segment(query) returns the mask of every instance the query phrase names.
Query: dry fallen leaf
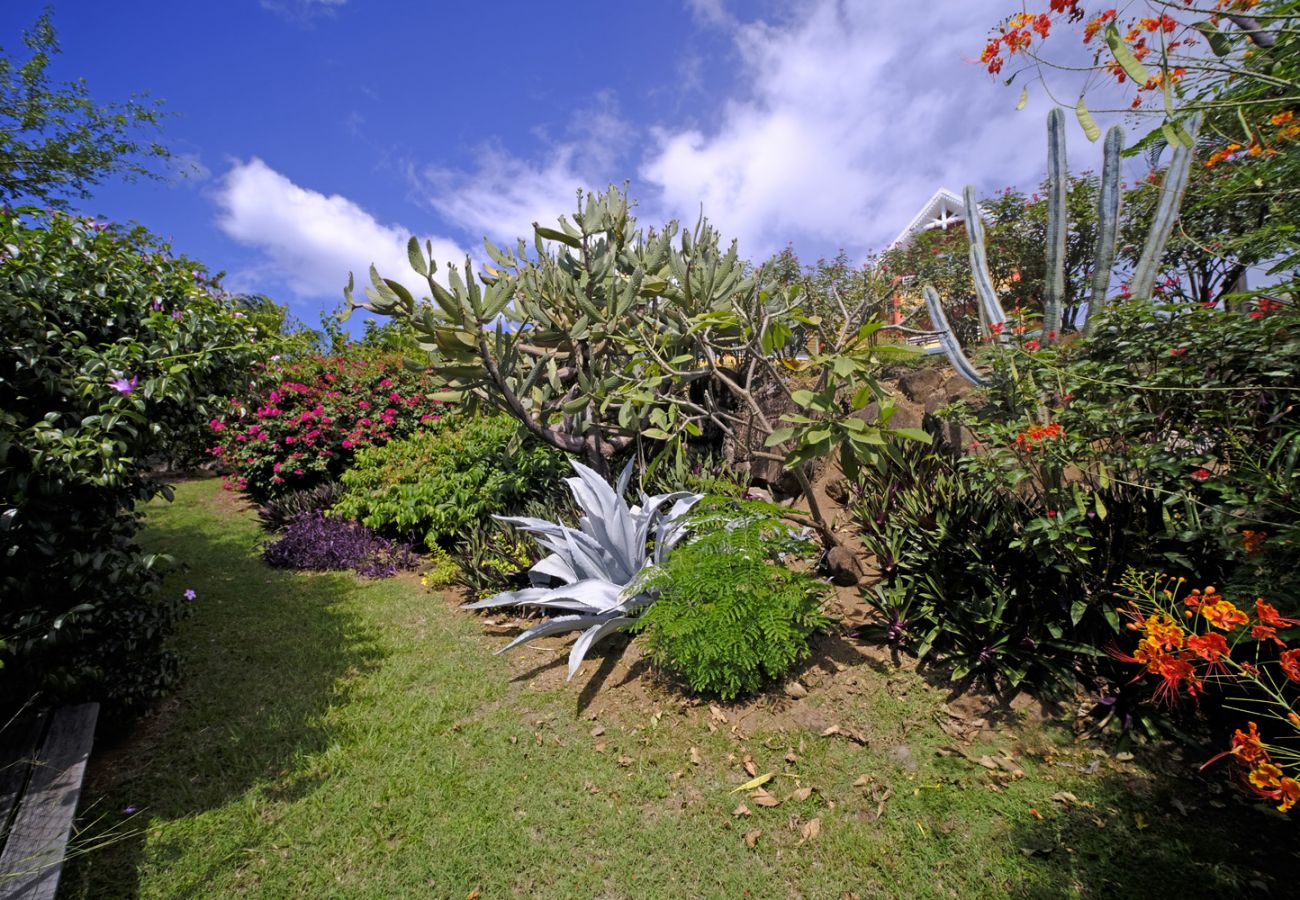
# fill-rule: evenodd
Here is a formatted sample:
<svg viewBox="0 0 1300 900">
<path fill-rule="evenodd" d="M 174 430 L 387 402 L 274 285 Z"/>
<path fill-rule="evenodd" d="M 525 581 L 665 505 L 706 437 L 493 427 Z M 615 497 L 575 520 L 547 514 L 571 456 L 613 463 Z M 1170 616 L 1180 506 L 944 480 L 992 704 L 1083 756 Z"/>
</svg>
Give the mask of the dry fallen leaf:
<svg viewBox="0 0 1300 900">
<path fill-rule="evenodd" d="M 817 837 L 820 831 L 820 818 L 815 818 L 804 824 L 801 832 L 803 841 L 807 841 Z"/>
<path fill-rule="evenodd" d="M 593 794 L 599 794 L 600 792 L 599 788 L 592 782 L 589 781 L 584 783 L 584 789 Z"/>
<path fill-rule="evenodd" d="M 466 900 L 478 900 L 481 896 L 481 890 L 475 889 L 467 893 Z"/>
<path fill-rule="evenodd" d="M 599 737 L 605 733 L 605 729 L 600 725 L 596 725 L 590 732 L 592 737 Z"/>
<path fill-rule="evenodd" d="M 795 699 L 801 699 L 808 696 L 808 691 L 799 681 L 790 681 L 784 685 L 784 690 L 787 695 Z"/>
<path fill-rule="evenodd" d="M 543 738 L 540 732 L 534 734 L 535 745 L 542 746 L 543 742 Z"/>
<path fill-rule="evenodd" d="M 821 733 L 821 737 L 827 737 L 841 733 L 841 730 L 838 725 L 831 725 Z"/>
<path fill-rule="evenodd" d="M 593 749 L 596 751 L 594 752 L 603 753 L 607 750 L 606 745 L 604 741 L 597 741 Z"/>
<path fill-rule="evenodd" d="M 689 755 L 691 763 L 698 766 L 702 764 L 702 759 L 699 751 L 697 747 L 692 746 L 689 751 Z"/>
<path fill-rule="evenodd" d="M 750 796 L 756 804 L 763 807 L 775 807 L 779 805 L 781 801 L 763 788 L 757 788 Z"/>
<path fill-rule="evenodd" d="M 618 764 L 621 766 L 626 767 L 631 765 L 633 761 L 629 756 L 620 755 L 617 759 Z"/>
<path fill-rule="evenodd" d="M 853 787 L 860 787 L 864 786 L 873 780 L 873 776 L 863 774 L 853 782 Z"/>
<path fill-rule="evenodd" d="M 809 787 L 801 787 L 790 794 L 787 799 L 798 801 L 802 801 L 807 799 L 811 796 L 813 789 Z"/>
<path fill-rule="evenodd" d="M 769 772 L 756 777 L 733 789 L 730 793 L 736 793 L 752 789 L 757 788 L 771 780 L 774 774 Z"/>
<path fill-rule="evenodd" d="M 795 753 L 791 751 L 786 754 L 784 758 L 787 763 L 792 765 L 797 763 L 797 757 Z"/>
<path fill-rule="evenodd" d="M 724 712 L 716 705 L 710 703 L 710 716 L 713 721 L 725 724 L 728 720 Z"/>
<path fill-rule="evenodd" d="M 1054 801 L 1059 802 L 1067 806 L 1070 804 L 1078 803 L 1078 799 L 1072 792 L 1062 791 L 1053 795 L 1051 799 Z"/>
<path fill-rule="evenodd" d="M 757 829 L 744 834 L 744 842 L 746 847 L 752 849 L 755 847 L 758 839 L 761 835 L 761 830 Z"/>
<path fill-rule="evenodd" d="M 732 813 L 733 817 L 746 817 L 751 816 L 751 812 L 745 804 L 741 803 L 737 807 Z"/>
<path fill-rule="evenodd" d="M 751 754 L 747 753 L 743 756 L 742 766 L 747 773 L 752 777 L 757 776 L 758 772 Z"/>
</svg>

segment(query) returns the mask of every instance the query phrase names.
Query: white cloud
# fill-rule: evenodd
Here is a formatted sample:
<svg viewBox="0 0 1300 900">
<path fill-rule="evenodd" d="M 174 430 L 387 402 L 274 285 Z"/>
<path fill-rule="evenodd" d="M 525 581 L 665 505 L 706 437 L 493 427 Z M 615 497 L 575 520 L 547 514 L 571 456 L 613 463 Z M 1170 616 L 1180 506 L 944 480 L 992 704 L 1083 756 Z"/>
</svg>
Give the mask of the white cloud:
<svg viewBox="0 0 1300 900">
<path fill-rule="evenodd" d="M 467 172 L 431 165 L 415 175 L 416 189 L 445 220 L 477 238 L 487 236 L 500 243 L 531 237 L 533 221 L 552 225 L 561 213 L 572 219 L 578 190 L 602 190 L 610 179 L 620 179 L 614 167 L 630 143 L 634 130 L 620 115 L 612 97 L 600 93 L 591 106 L 576 113 L 564 137 L 553 141 L 541 136 L 546 150 L 545 160 L 535 161 L 513 154 L 495 142 L 479 147 L 477 169 Z"/>
<path fill-rule="evenodd" d="M 337 8 L 343 6 L 348 0 L 261 0 L 261 7 L 292 21 L 304 23 L 317 15 L 332 15 Z"/>
<path fill-rule="evenodd" d="M 403 226 L 383 224 L 354 202 L 337 194 L 329 195 L 303 188 L 256 157 L 246 162 L 236 162 L 220 181 L 213 198 L 221 211 L 216 224 L 232 239 L 259 251 L 259 261 L 250 269 L 233 273 L 231 283 L 235 289 L 256 290 L 274 295 L 283 290 L 300 299 L 339 298 L 350 271 L 355 274 L 359 288 L 368 282 L 368 269 L 372 262 L 383 276 L 402 282 L 418 295 L 427 294 L 427 285 L 411 268 L 405 248 L 412 232 Z M 441 271 L 447 261 L 463 263 L 465 252 L 452 241 L 429 235 L 420 239 L 431 241 Z"/>
<path fill-rule="evenodd" d="M 1030 185 L 1042 177 L 1045 161 L 1045 111 L 1041 89 L 1025 111 L 1015 111 L 1015 92 L 991 80 L 975 60 L 996 14 L 982 3 L 949 2 L 922 14 L 914 0 L 884 0 L 869 4 L 806 0 L 780 22 L 731 22 L 726 27 L 738 58 L 740 93 L 723 101 L 705 124 L 664 124 L 652 130 L 654 143 L 640 165 L 640 177 L 656 189 L 664 215 L 693 220 L 700 203 L 724 235 L 740 237 L 743 254 L 758 258 L 790 242 L 831 254 L 840 246 L 856 255 L 885 245 L 940 185 L 959 191 L 969 181 L 986 191 L 1011 183 Z M 696 16 L 716 26 L 728 14 L 721 3 L 691 0 Z M 1071 134 L 1074 169 L 1091 164 L 1097 153 Z"/>
</svg>

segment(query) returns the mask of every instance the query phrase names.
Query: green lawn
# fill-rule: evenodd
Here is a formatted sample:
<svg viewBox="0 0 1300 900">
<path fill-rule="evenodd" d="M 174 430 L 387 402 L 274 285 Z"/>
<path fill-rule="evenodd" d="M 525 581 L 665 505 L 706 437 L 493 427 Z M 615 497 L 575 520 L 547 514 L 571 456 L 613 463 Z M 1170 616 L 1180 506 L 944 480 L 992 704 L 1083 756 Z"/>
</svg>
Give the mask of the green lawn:
<svg viewBox="0 0 1300 900">
<path fill-rule="evenodd" d="M 98 748 L 84 799 L 84 845 L 108 828 L 109 846 L 74 857 L 64 878 L 64 896 L 470 897 L 759 897 L 1234 896 L 1247 892 L 1284 894 L 1299 843 L 1292 825 L 1239 800 L 1218 772 L 1197 778 L 1194 761 L 1141 752 L 1134 763 L 1120 762 L 1054 728 L 996 724 L 968 745 L 942 730 L 944 694 L 911 672 L 899 671 L 837 638 L 802 676 L 810 696 L 794 701 L 779 693 L 715 710 L 658 684 L 631 648 L 620 659 L 617 641 L 566 686 L 554 643 L 501 658 L 490 652 L 507 639 L 408 577 L 374 582 L 343 575 L 286 574 L 265 568 L 256 552 L 261 536 L 251 513 L 236 508 L 214 480 L 180 484 L 175 503 L 151 506 L 147 542 L 189 564 L 165 589 L 195 588 L 199 596 L 175 640 L 185 660 L 183 689 L 116 741 Z M 742 766 L 747 753 L 781 805 L 767 809 L 733 788 L 750 778 Z M 968 758 L 1009 751 L 1024 776 L 992 772 Z M 742 801 L 752 814 L 732 815 Z"/>
</svg>

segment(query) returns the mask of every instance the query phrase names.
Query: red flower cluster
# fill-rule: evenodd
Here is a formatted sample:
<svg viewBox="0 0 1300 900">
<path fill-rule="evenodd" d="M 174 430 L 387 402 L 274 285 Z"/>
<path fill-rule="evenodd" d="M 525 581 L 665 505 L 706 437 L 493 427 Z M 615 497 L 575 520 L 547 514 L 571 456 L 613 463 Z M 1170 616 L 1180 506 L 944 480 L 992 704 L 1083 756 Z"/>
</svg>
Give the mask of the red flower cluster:
<svg viewBox="0 0 1300 900">
<path fill-rule="evenodd" d="M 1050 440 L 1056 440 L 1064 436 L 1063 427 L 1058 423 L 1054 422 L 1044 426 L 1032 425 L 1025 431 L 1018 434 L 1015 443 L 1017 448 L 1026 449 L 1035 449 L 1040 447 Z"/>
<path fill-rule="evenodd" d="M 1282 616 L 1274 606 L 1257 597 L 1254 617 L 1208 587 L 1191 591 L 1182 603 L 1186 627 L 1179 624 L 1164 606 L 1175 601 L 1173 590 L 1163 590 L 1164 602 L 1159 602 L 1153 590 L 1148 596 L 1135 598 L 1120 612 L 1130 619 L 1129 629 L 1143 633 L 1131 657 L 1112 648 L 1111 655 L 1120 660 L 1143 665 L 1145 673 L 1155 675 L 1161 680 L 1155 691 L 1157 699 L 1175 701 L 1184 690 L 1192 698 L 1201 693 L 1207 680 L 1233 679 L 1260 684 L 1277 684 L 1273 679 L 1262 680 L 1258 648 L 1253 662 L 1232 657 L 1241 641 L 1269 642 L 1281 648 L 1277 663 L 1287 683 L 1300 684 L 1300 648 L 1289 648 L 1277 635 L 1277 630 L 1300 626 L 1300 621 Z M 1258 795 L 1278 803 L 1280 811 L 1289 811 L 1300 799 L 1300 782 L 1273 759 L 1254 722 L 1249 723 L 1249 732 L 1236 731 L 1230 749 L 1210 759 L 1205 766 L 1228 756 L 1245 768 L 1245 780 Z M 1280 709 L 1276 716 L 1300 730 L 1300 716 L 1279 699 Z M 1274 689 L 1270 689 L 1275 699 L 1282 696 Z"/>
<path fill-rule="evenodd" d="M 227 485 L 247 492 L 260 502 L 293 490 L 307 488 L 338 477 L 359 448 L 404 436 L 427 423 L 438 421 L 446 408 L 426 397 L 432 387 L 426 375 L 411 373 L 396 359 L 379 360 L 333 357 L 313 359 L 276 368 L 267 373 L 279 379 L 275 387 L 250 401 L 231 399 L 228 416 L 208 422 L 218 442 L 208 451 L 230 468 Z"/>
</svg>

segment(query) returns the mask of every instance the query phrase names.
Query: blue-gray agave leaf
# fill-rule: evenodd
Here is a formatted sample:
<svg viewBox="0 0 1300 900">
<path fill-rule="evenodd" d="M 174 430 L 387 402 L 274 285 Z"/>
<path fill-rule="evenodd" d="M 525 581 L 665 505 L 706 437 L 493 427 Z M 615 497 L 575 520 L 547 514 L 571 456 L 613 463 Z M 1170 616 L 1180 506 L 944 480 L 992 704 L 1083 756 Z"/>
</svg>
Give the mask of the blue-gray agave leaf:
<svg viewBox="0 0 1300 900">
<path fill-rule="evenodd" d="M 574 630 L 584 631 L 570 651 L 569 678 L 573 677 L 590 648 L 603 638 L 634 623 L 638 613 L 653 602 L 654 597 L 641 589 L 641 576 L 649 566 L 663 561 L 669 550 L 687 534 L 682 519 L 704 495 L 679 492 L 648 497 L 642 493 L 639 505 L 629 506 L 624 498 L 632 472 L 630 463 L 621 474 L 614 489 L 589 467 L 573 462 L 576 477 L 565 479 L 582 513 L 577 528 L 527 517 L 497 517 L 535 535 L 550 553 L 529 571 L 533 587 L 501 594 L 463 606 L 468 609 L 484 609 L 505 606 L 531 606 L 568 613 L 526 630 L 498 651 L 503 652 L 538 637 Z M 654 535 L 653 553 L 647 545 Z M 558 580 L 559 587 L 544 586 Z"/>
</svg>

